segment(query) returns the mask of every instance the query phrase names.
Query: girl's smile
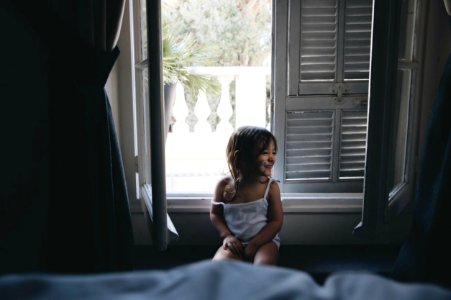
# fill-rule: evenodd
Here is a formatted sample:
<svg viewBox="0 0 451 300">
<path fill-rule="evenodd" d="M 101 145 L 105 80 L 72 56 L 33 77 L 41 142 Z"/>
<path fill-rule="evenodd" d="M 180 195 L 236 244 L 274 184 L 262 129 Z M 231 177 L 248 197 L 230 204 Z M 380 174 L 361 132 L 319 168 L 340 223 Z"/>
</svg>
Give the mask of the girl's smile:
<svg viewBox="0 0 451 300">
<path fill-rule="evenodd" d="M 266 176 L 270 176 L 275 162 L 276 156 L 275 158 L 276 154 L 275 146 L 273 141 L 270 141 L 265 149 L 261 152 L 257 158 L 257 161 L 259 170 L 262 175 Z"/>
<path fill-rule="evenodd" d="M 271 163 L 267 161 L 262 161 L 260 164 L 259 168 L 260 172 L 264 173 L 266 169 L 267 171 L 267 169 L 271 170 L 274 164 L 275 163 Z"/>
</svg>

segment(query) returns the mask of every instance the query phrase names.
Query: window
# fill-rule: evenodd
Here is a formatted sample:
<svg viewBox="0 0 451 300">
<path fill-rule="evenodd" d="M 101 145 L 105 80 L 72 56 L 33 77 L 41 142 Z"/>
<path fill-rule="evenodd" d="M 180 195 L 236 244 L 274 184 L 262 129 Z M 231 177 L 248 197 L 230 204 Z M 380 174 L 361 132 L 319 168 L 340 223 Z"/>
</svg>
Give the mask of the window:
<svg viewBox="0 0 451 300">
<path fill-rule="evenodd" d="M 361 215 L 362 200 L 365 196 L 363 218 L 375 227 L 384 221 L 387 205 L 396 206 L 410 197 L 415 159 L 417 99 L 421 54 L 417 41 L 421 39 L 418 23 L 424 1 L 408 0 L 394 3 L 387 0 L 370 1 L 342 0 L 308 1 L 278 0 L 273 2 L 273 37 L 272 73 L 266 73 L 267 67 L 258 70 L 266 84 L 271 84 L 271 88 L 266 88 L 262 107 L 265 117 L 257 125 L 270 126 L 279 141 L 278 166 L 275 177 L 281 180 L 285 208 L 289 213 L 286 222 L 288 241 L 305 242 L 304 237 L 298 237 L 291 228 L 310 220 L 296 217 L 306 212 L 325 215 L 324 196 L 330 195 L 329 215 L 334 214 L 334 218 L 316 220 L 312 223 L 324 222 L 332 226 L 347 224 L 340 232 L 350 233 Z M 147 61 L 147 45 L 146 5 L 144 1 L 134 0 L 135 61 L 137 112 L 138 166 L 140 193 L 152 215 L 155 201 L 164 212 L 164 221 L 157 225 L 172 223 L 166 216 L 166 199 L 171 212 L 193 214 L 193 219 L 182 217 L 180 223 L 192 225 L 198 229 L 204 227 L 203 217 L 194 219 L 194 213 L 207 213 L 212 186 L 204 183 L 205 190 L 190 190 L 191 185 L 172 190 L 166 198 L 166 190 L 152 203 L 151 173 L 157 169 L 163 172 L 174 169 L 170 162 L 156 161 L 160 166 L 151 165 L 151 154 L 162 145 L 151 141 L 153 130 L 147 84 L 152 84 L 153 73 L 149 81 Z M 236 70 L 229 66 L 225 74 L 219 75 L 216 65 L 204 68 L 194 67 L 191 71 L 220 77 L 220 93 L 213 97 L 199 92 L 195 104 L 190 107 L 191 96 L 179 86 L 177 91 L 188 105 L 175 101 L 173 114 L 176 120 L 172 132 L 168 134 L 167 147 L 162 155 L 175 155 L 196 143 L 209 147 L 218 144 L 211 134 L 223 135 L 225 142 L 233 127 L 234 122 L 223 122 L 224 119 L 235 120 L 235 126 L 239 126 L 239 102 L 227 102 L 222 99 L 237 99 L 239 92 L 249 98 L 255 98 L 255 91 L 247 89 L 248 83 L 240 85 L 237 80 Z M 197 122 L 208 122 L 208 118 L 217 120 L 203 128 L 214 128 L 197 139 L 191 138 L 174 148 L 171 139 L 178 134 L 183 138 L 196 131 Z M 372 27 L 372 9 L 379 13 L 378 17 L 387 21 L 378 23 L 377 47 L 370 54 Z M 180 122 L 184 114 L 189 116 L 202 112 L 204 119 L 193 122 Z M 378 71 L 376 78 L 369 78 L 369 71 Z M 250 81 L 255 76 L 252 72 L 243 75 Z M 401 39 L 397 39 L 398 26 L 400 21 Z M 319 235 L 315 234 L 313 240 L 321 242 Z M 368 105 L 368 90 L 372 91 L 371 98 Z M 378 68 L 369 68 L 376 60 Z M 183 172 L 192 173 L 189 165 Z M 213 6 L 216 1 L 206 1 Z M 400 47 L 393 46 L 399 41 Z M 394 17 L 400 13 L 402 18 Z M 248 107 L 244 112 L 249 115 Z"/>
<path fill-rule="evenodd" d="M 271 46 L 271 0 L 252 1 L 162 0 L 164 90 L 166 118 L 169 122 L 165 127 L 170 128 L 166 141 L 166 189 L 169 198 L 191 197 L 195 195 L 211 195 L 218 180 L 228 174 L 225 153 L 227 141 L 233 130 L 243 125 L 251 125 L 269 127 L 270 118 L 269 105 Z"/>
</svg>

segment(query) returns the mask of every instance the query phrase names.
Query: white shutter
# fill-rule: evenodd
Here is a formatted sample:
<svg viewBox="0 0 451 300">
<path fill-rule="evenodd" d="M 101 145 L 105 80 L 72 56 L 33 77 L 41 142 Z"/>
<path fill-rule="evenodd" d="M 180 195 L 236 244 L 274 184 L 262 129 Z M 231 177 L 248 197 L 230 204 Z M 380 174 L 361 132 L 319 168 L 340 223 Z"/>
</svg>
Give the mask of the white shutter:
<svg viewBox="0 0 451 300">
<path fill-rule="evenodd" d="M 276 176 L 283 179 L 282 186 L 284 192 L 362 192 L 365 165 L 367 121 L 366 117 L 371 38 L 372 0 L 287 0 L 287 6 L 283 7 L 283 2 L 276 1 L 276 31 L 275 54 L 275 114 L 274 131 L 281 147 L 283 163 L 276 171 Z"/>
</svg>

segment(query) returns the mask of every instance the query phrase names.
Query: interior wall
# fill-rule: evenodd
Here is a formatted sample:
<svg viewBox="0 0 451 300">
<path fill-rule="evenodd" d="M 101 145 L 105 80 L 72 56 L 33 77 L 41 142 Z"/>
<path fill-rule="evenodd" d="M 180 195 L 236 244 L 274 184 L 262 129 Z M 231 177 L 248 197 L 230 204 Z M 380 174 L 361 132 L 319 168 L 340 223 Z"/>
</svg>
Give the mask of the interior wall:
<svg viewBox="0 0 451 300">
<path fill-rule="evenodd" d="M 373 243 L 378 243 L 377 240 L 370 240 L 353 234 L 354 227 L 359 223 L 361 218 L 360 213 L 285 213 L 284 218 L 284 224 L 280 235 L 283 245 L 353 245 Z M 175 241 L 171 242 L 171 245 L 219 245 L 220 241 L 217 233 L 210 221 L 208 212 L 203 212 L 195 213 L 191 212 L 189 213 L 170 213 L 170 216 L 179 234 L 179 238 Z M 151 243 L 148 225 L 143 215 L 138 213 L 133 215 L 133 225 L 135 229 L 135 243 L 138 245 L 146 245 Z M 392 242 L 396 243 L 399 237 L 394 234 Z"/>
<path fill-rule="evenodd" d="M 131 23 L 130 25 L 131 15 L 130 7 L 133 1 L 127 1 L 125 6 L 120 35 L 117 45 L 120 51 L 119 56 L 111 72 L 105 87 L 107 91 L 112 109 L 117 136 L 119 141 L 128 190 L 129 202 L 132 211 L 141 211 L 139 207 L 139 203 L 136 199 L 136 178 L 134 129 L 134 103 L 133 99 L 134 77 L 133 69 L 134 63 L 133 50 L 133 37 L 130 33 L 134 30 Z"/>
</svg>

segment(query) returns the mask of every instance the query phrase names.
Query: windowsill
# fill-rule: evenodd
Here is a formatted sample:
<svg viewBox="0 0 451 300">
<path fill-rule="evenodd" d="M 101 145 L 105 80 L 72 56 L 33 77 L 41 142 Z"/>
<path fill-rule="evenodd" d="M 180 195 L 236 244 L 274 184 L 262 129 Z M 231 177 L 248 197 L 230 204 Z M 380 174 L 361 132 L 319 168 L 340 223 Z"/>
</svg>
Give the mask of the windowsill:
<svg viewBox="0 0 451 300">
<path fill-rule="evenodd" d="M 284 213 L 359 213 L 362 211 L 363 197 L 363 193 L 289 193 L 282 194 L 282 198 Z M 174 195 L 168 196 L 167 208 L 169 213 L 206 213 L 210 210 L 212 195 L 206 194 L 201 195 L 190 196 Z"/>
</svg>

